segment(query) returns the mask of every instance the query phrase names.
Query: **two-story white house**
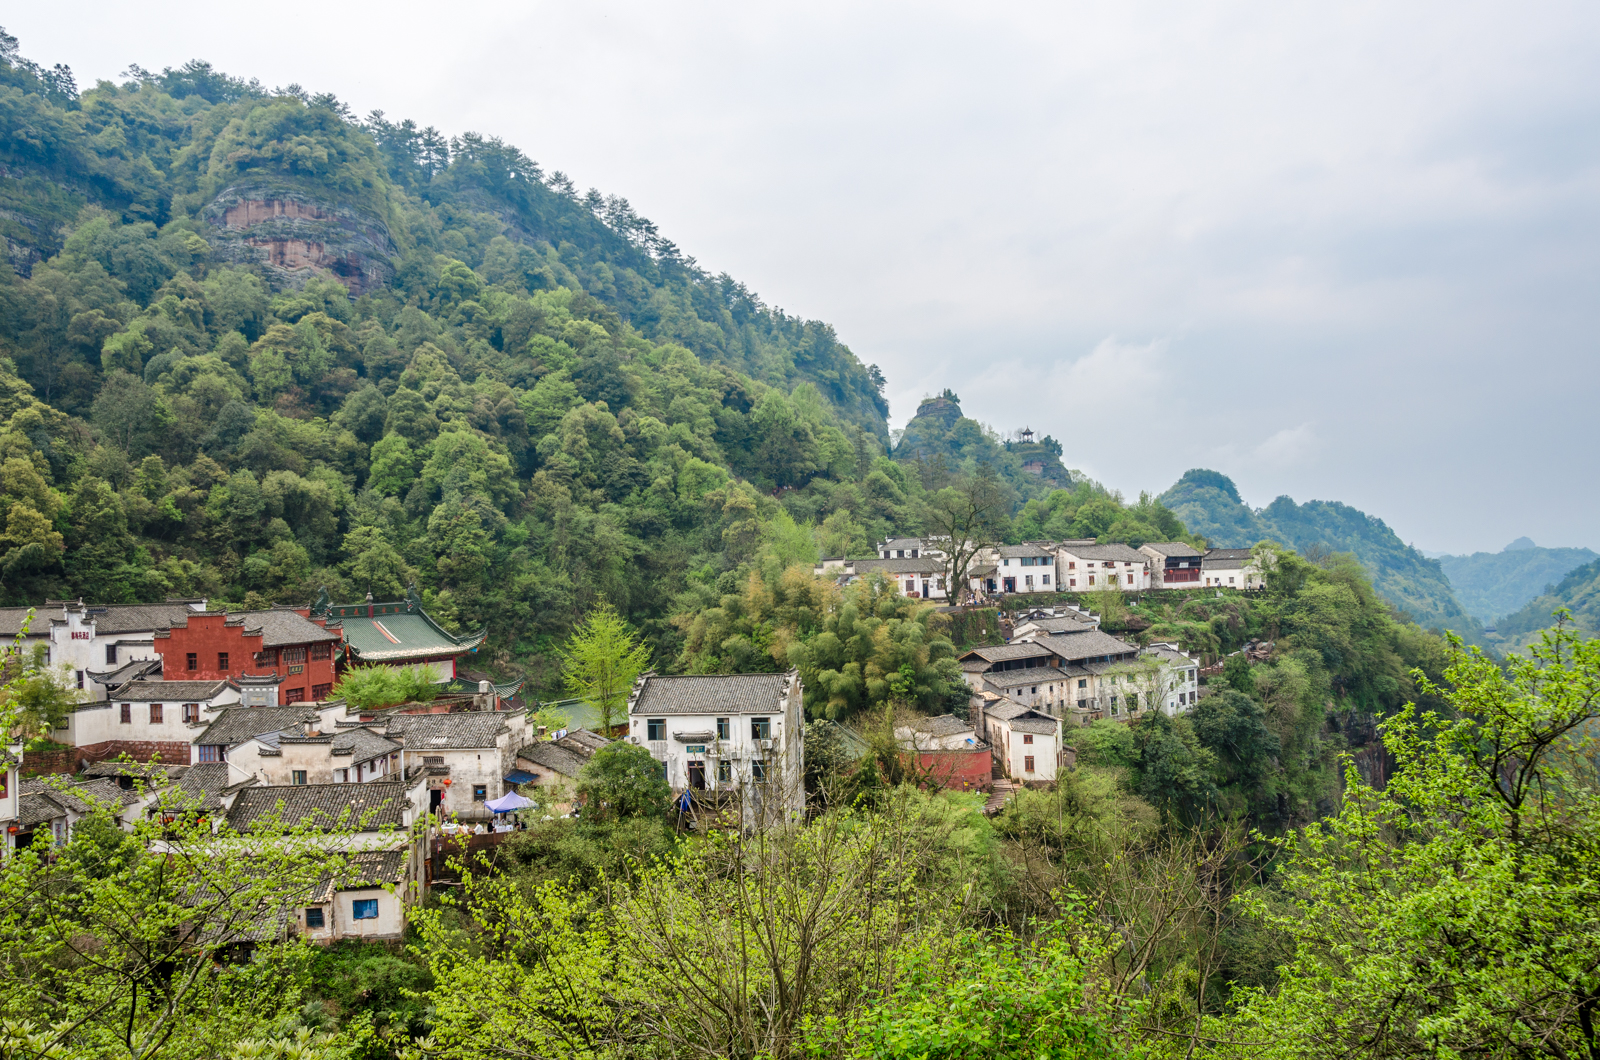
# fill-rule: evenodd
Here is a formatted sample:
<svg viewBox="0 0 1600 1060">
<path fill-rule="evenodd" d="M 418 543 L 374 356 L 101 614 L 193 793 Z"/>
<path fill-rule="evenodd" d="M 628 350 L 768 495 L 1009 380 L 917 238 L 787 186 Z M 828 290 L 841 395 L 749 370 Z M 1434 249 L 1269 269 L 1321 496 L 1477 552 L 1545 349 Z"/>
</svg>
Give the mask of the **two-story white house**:
<svg viewBox="0 0 1600 1060">
<path fill-rule="evenodd" d="M 1208 550 L 1201 559 L 1201 583 L 1203 587 L 1249 589 L 1259 589 L 1265 586 L 1263 573 L 1251 549 L 1230 549 L 1214 548 Z"/>
<path fill-rule="evenodd" d="M 35 609 L 26 640 L 29 645 L 42 641 L 48 645 L 50 665 L 67 667 L 75 686 L 87 693 L 89 699 L 104 699 L 108 688 L 130 676 L 122 670 L 127 664 L 160 659 L 154 647 L 156 631 L 186 620 L 187 615 L 205 610 L 205 599 L 169 601 L 161 604 L 87 605 L 80 601 L 51 601 Z M 27 615 L 28 608 L 7 608 L 0 611 L 0 636 L 15 637 Z"/>
<path fill-rule="evenodd" d="M 534 730 L 526 714 L 519 711 L 474 710 L 451 713 L 387 713 L 364 727 L 402 745 L 401 760 L 406 771 L 415 765 L 429 766 L 430 810 L 442 816 L 468 822 L 493 820 L 493 813 L 484 804 L 513 790 L 516 782 L 506 778 L 517 771 L 517 752 L 532 740 Z"/>
<path fill-rule="evenodd" d="M 1126 592 L 1150 589 L 1149 557 L 1123 544 L 1087 545 L 1064 543 L 1055 549 L 1057 584 L 1061 590 L 1072 592 L 1118 590 Z"/>
<path fill-rule="evenodd" d="M 1039 544 L 1025 543 L 1018 545 L 1004 545 L 983 551 L 982 564 L 996 569 L 989 579 L 993 585 L 991 591 L 1009 594 L 1055 592 L 1061 590 L 1056 578 L 1056 562 L 1054 553 Z"/>
<path fill-rule="evenodd" d="M 78 704 L 68 716 L 66 728 L 55 732 L 54 739 L 75 748 L 75 759 L 80 765 L 126 756 L 143 763 L 153 759 L 172 765 L 189 764 L 193 759 L 192 743 L 222 708 L 240 703 L 240 686 L 227 680 L 193 681 L 131 680 L 110 688 L 110 698 Z"/>
<path fill-rule="evenodd" d="M 797 670 L 782 674 L 679 676 L 643 675 L 635 686 L 629 700 L 629 741 L 645 748 L 662 764 L 666 780 L 675 792 L 700 791 L 738 794 L 746 824 L 768 823 L 805 812 L 803 687 Z"/>
<path fill-rule="evenodd" d="M 1024 782 L 1033 781 L 1047 782 L 1055 780 L 1061 763 L 1062 723 L 1060 717 L 1035 710 L 1019 703 L 991 696 L 981 696 L 974 699 L 984 737 L 992 749 L 993 761 L 1008 778 Z"/>
</svg>

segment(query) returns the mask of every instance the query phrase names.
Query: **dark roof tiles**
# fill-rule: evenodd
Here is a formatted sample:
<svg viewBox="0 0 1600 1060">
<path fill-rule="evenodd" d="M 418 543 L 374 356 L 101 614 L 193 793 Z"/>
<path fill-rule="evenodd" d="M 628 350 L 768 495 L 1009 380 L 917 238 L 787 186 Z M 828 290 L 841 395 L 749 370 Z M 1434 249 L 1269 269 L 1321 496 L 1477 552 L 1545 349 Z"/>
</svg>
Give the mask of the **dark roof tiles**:
<svg viewBox="0 0 1600 1060">
<path fill-rule="evenodd" d="M 239 791 L 227 816 L 228 823 L 239 833 L 249 832 L 260 822 L 276 817 L 284 824 L 292 826 L 308 822 L 325 827 L 340 826 L 366 832 L 403 827 L 406 798 L 403 787 L 396 783 L 375 782 L 360 784 L 330 784 L 250 787 Z"/>
<path fill-rule="evenodd" d="M 632 703 L 630 713 L 634 715 L 695 714 L 780 714 L 783 696 L 791 674 L 750 674 L 739 675 L 648 677 Z"/>
</svg>

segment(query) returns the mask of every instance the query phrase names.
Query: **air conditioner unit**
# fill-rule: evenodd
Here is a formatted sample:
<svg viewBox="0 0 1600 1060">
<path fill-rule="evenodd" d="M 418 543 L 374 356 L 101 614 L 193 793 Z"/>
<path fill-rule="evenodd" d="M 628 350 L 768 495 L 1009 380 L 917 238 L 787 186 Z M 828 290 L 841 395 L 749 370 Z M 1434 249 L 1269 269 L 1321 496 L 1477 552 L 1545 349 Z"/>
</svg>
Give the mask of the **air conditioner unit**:
<svg viewBox="0 0 1600 1060">
<path fill-rule="evenodd" d="M 639 738 L 636 736 L 629 736 L 629 743 L 636 745 L 639 743 Z"/>
<path fill-rule="evenodd" d="M 766 739 L 761 739 L 757 741 L 759 749 L 763 751 L 769 751 L 773 749 L 774 743 L 772 739 L 768 738 Z"/>
</svg>

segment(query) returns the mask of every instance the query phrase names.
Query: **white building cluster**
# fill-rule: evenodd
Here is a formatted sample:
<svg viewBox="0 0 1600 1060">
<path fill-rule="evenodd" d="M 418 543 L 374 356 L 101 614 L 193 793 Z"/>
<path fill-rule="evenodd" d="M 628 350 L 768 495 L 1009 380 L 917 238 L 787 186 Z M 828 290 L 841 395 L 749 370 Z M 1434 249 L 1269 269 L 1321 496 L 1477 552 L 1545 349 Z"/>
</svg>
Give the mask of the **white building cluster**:
<svg viewBox="0 0 1600 1060">
<path fill-rule="evenodd" d="M 1124 544 L 1097 544 L 1089 539 L 993 546 L 978 550 L 961 578 L 969 593 L 982 597 L 1068 592 L 1118 591 L 1133 592 L 1155 589 L 1261 588 L 1264 583 L 1259 565 L 1249 549 L 1208 549 L 1204 553 L 1183 542 L 1148 543 L 1136 549 Z M 815 574 L 849 581 L 879 573 L 891 580 L 904 595 L 925 599 L 949 601 L 961 594 L 951 591 L 948 555 L 937 539 L 891 538 L 877 545 L 875 557 L 856 559 L 825 557 L 815 568 Z"/>
</svg>

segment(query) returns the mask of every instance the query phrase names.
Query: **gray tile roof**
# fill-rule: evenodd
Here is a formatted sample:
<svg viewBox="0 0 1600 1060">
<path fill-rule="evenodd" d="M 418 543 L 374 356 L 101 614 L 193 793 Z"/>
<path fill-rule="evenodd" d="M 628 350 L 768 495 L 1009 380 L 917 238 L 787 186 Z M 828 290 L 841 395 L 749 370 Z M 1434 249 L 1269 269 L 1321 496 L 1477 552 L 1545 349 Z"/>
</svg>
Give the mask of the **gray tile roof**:
<svg viewBox="0 0 1600 1060">
<path fill-rule="evenodd" d="M 131 761 L 104 760 L 86 766 L 82 771 L 83 776 L 94 778 L 112 778 L 127 776 L 167 780 L 181 776 L 191 766 Z"/>
<path fill-rule="evenodd" d="M 1048 634 L 1069 634 L 1092 630 L 1098 627 L 1099 620 L 1081 616 L 1076 617 L 1066 617 L 1033 619 L 1021 624 L 1018 628 L 1031 627 Z"/>
<path fill-rule="evenodd" d="M 1029 706 L 1004 699 L 997 699 L 987 702 L 984 709 L 986 717 L 1006 721 L 1030 711 Z"/>
<path fill-rule="evenodd" d="M 1124 544 L 1114 543 L 1112 544 L 1080 546 L 1063 546 L 1060 551 L 1072 559 L 1125 562 L 1136 564 L 1150 563 L 1150 557 L 1139 552 Z"/>
<path fill-rule="evenodd" d="M 1063 670 L 1053 667 L 1035 667 L 1024 669 L 1001 671 L 992 671 L 984 674 L 984 682 L 996 688 L 1006 689 L 1025 686 L 1045 685 L 1067 680 L 1068 676 Z"/>
<path fill-rule="evenodd" d="M 790 679 L 789 674 L 750 674 L 745 675 L 687 676 L 648 676 L 632 703 L 630 713 L 635 716 L 677 714 L 778 714 L 785 687 Z"/>
<path fill-rule="evenodd" d="M 403 846 L 388 850 L 364 850 L 349 855 L 346 869 L 337 878 L 331 873 L 320 878 L 308 899 L 312 903 L 324 903 L 330 901 L 338 890 L 368 888 L 381 885 L 398 883 L 404 876 L 408 852 Z"/>
<path fill-rule="evenodd" d="M 135 660 L 109 671 L 85 670 L 85 674 L 95 681 L 113 687 L 133 680 L 161 674 L 163 661 L 159 656 L 152 660 Z"/>
<path fill-rule="evenodd" d="M 1050 638 L 1051 649 L 1070 662 L 1110 655 L 1137 652 L 1136 647 L 1098 630 L 1091 630 L 1064 636 Z"/>
<path fill-rule="evenodd" d="M 1035 544 L 1025 543 L 1018 545 L 1008 545 L 1000 546 L 997 551 L 1000 558 L 1047 557 L 1053 556 L 1052 552 Z"/>
<path fill-rule="evenodd" d="M 270 648 L 325 641 L 341 641 L 344 634 L 336 628 L 332 630 L 325 629 L 294 611 L 282 607 L 266 611 L 237 612 L 231 616 L 235 619 L 242 618 L 245 632 L 252 635 L 259 630 L 263 636 L 262 644 L 264 648 Z"/>
<path fill-rule="evenodd" d="M 214 721 L 191 742 L 202 745 L 218 745 L 230 747 L 264 734 L 280 732 L 300 723 L 308 711 L 306 703 L 288 706 L 270 707 L 230 707 L 222 709 Z"/>
<path fill-rule="evenodd" d="M 1189 544 L 1181 542 L 1147 542 L 1142 547 L 1153 551 L 1164 557 L 1168 556 L 1179 557 L 1194 557 L 1202 554 Z"/>
<path fill-rule="evenodd" d="M 888 574 L 942 573 L 945 569 L 945 561 L 941 559 L 931 559 L 927 557 L 913 558 L 869 559 L 847 560 L 847 565 L 853 568 L 857 574 L 865 574 L 876 571 Z"/>
<path fill-rule="evenodd" d="M 1181 667 L 1187 667 L 1197 665 L 1194 660 L 1180 652 L 1163 646 L 1151 646 L 1141 649 L 1141 656 L 1150 656 L 1157 657 Z"/>
<path fill-rule="evenodd" d="M 55 792 L 37 792 L 18 795 L 18 820 L 21 828 L 26 829 L 66 816 L 67 811 Z"/>
<path fill-rule="evenodd" d="M 518 751 L 516 757 L 532 765 L 570 778 L 576 777 L 587 758 L 547 740 L 527 745 Z"/>
<path fill-rule="evenodd" d="M 203 702 L 218 696 L 228 689 L 229 682 L 225 680 L 211 681 L 148 681 L 140 680 L 128 682 L 107 692 L 108 698 L 120 702 Z"/>
<path fill-rule="evenodd" d="M 1204 558 L 1207 562 L 1214 560 L 1248 560 L 1253 558 L 1253 549 L 1237 549 L 1213 548 L 1206 551 Z"/>
<path fill-rule="evenodd" d="M 499 734 L 507 729 L 508 714 L 502 712 L 471 711 L 449 714 L 388 714 L 371 726 L 391 739 L 400 738 L 408 750 L 423 751 L 438 749 L 465 749 L 494 747 Z"/>
<path fill-rule="evenodd" d="M 922 545 L 922 539 L 914 537 L 903 537 L 901 538 L 891 538 L 882 543 L 878 548 L 888 550 L 898 550 L 914 548 L 920 549 Z"/>
<path fill-rule="evenodd" d="M 358 727 L 340 731 L 333 737 L 330 750 L 333 755 L 349 755 L 354 762 L 365 762 L 401 750 L 403 744 L 387 738 L 367 727 Z"/>
<path fill-rule="evenodd" d="M 0 636 L 14 637 L 21 632 L 23 622 L 28 616 L 29 608 L 0 608 Z M 35 608 L 33 620 L 30 625 L 30 636 L 46 636 L 50 629 L 50 615 L 46 609 Z"/>
<path fill-rule="evenodd" d="M 376 831 L 403 826 L 406 798 L 403 786 L 397 783 L 374 782 L 361 784 L 331 784 L 249 787 L 239 791 L 226 819 L 237 832 L 246 833 L 257 823 L 276 814 L 283 823 L 293 825 L 308 822 L 328 826 L 339 824 L 364 831 Z"/>
<path fill-rule="evenodd" d="M 229 768 L 225 762 L 196 764 L 188 767 L 177 779 L 176 788 L 188 799 L 194 801 L 199 809 L 212 810 L 221 808 L 221 794 L 230 787 Z"/>
<path fill-rule="evenodd" d="M 557 746 L 566 747 L 587 757 L 601 748 L 612 742 L 609 738 L 587 729 L 581 728 L 568 731 L 567 735 L 556 741 Z"/>
<path fill-rule="evenodd" d="M 163 603 L 159 604 L 113 605 L 86 605 L 85 618 L 93 618 L 98 635 L 152 632 L 156 630 L 169 628 L 174 624 L 182 624 L 189 615 L 197 613 L 184 603 Z"/>
<path fill-rule="evenodd" d="M 1202 561 L 1202 570 L 1242 570 L 1249 561 L 1245 559 L 1229 558 L 1213 558 L 1208 555 Z"/>
<path fill-rule="evenodd" d="M 974 648 L 963 654 L 961 658 L 963 662 L 972 658 L 979 658 L 991 663 L 996 663 L 1021 659 L 1046 657 L 1060 653 L 1052 646 L 1031 642 L 1020 642 L 1012 644 Z"/>
<path fill-rule="evenodd" d="M 974 733 L 974 725 L 949 714 L 939 716 L 919 718 L 912 722 L 910 726 L 916 732 L 936 737 L 954 736 L 963 733 Z"/>
<path fill-rule="evenodd" d="M 1013 731 L 1047 735 L 1055 735 L 1058 726 L 1056 720 L 1036 715 L 1013 718 L 1008 724 Z"/>
</svg>

